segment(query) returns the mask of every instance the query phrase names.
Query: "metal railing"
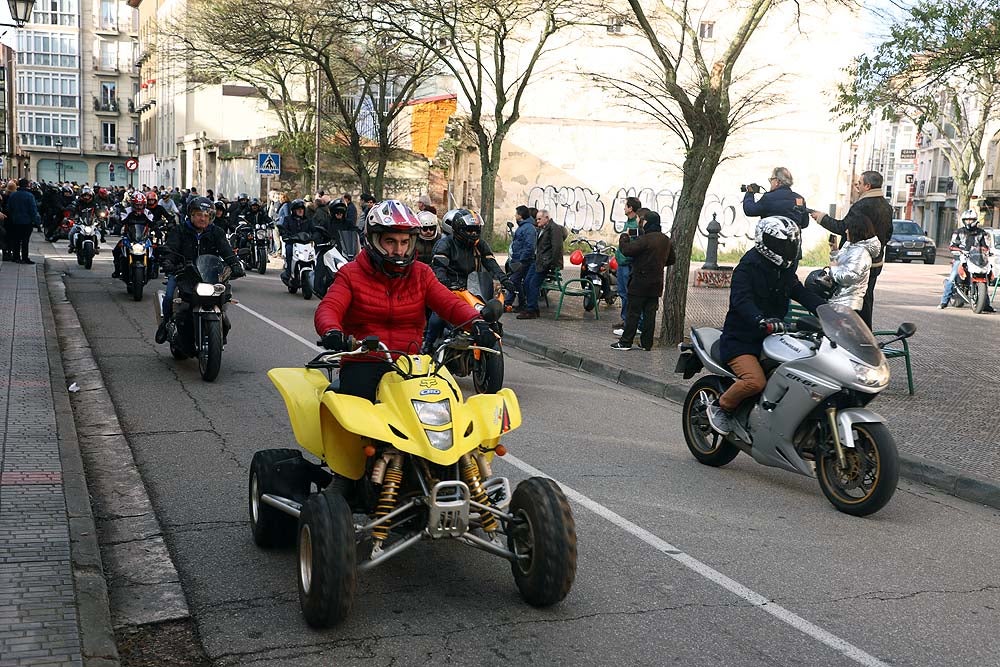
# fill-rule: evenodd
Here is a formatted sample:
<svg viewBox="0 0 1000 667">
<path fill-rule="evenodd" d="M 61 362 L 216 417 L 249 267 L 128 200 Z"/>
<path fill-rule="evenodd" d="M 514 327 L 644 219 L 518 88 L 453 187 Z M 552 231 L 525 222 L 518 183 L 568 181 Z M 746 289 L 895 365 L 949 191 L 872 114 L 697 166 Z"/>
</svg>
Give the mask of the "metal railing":
<svg viewBox="0 0 1000 667">
<path fill-rule="evenodd" d="M 107 112 L 118 113 L 120 110 L 120 106 L 118 98 L 116 97 L 105 100 L 106 99 L 99 99 L 96 95 L 93 99 L 93 105 L 94 111 L 101 112 Z"/>
</svg>

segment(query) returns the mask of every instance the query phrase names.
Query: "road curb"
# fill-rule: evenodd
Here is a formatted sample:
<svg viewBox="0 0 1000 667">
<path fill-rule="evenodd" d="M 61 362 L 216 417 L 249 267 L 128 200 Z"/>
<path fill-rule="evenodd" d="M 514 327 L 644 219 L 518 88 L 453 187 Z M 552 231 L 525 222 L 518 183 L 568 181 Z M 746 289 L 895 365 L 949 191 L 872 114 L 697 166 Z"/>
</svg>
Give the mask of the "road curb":
<svg viewBox="0 0 1000 667">
<path fill-rule="evenodd" d="M 58 437 L 64 494 L 69 527 L 70 549 L 83 663 L 85 667 L 117 667 L 120 663 L 111 617 L 108 591 L 78 435 L 68 394 L 62 388 L 67 386 L 65 370 L 56 335 L 57 329 L 52 304 L 53 295 L 49 288 L 49 276 L 46 270 L 45 276 L 37 276 L 49 371 Z"/>
<path fill-rule="evenodd" d="M 549 345 L 521 334 L 505 332 L 503 337 L 506 344 L 524 351 L 560 364 L 652 395 L 682 404 L 687 394 L 687 387 L 666 381 L 644 373 L 618 367 L 599 360 L 589 359 L 576 352 L 554 345 Z M 963 472 L 946 464 L 933 461 L 920 456 L 900 452 L 900 476 L 935 488 L 953 496 L 969 501 L 1000 509 L 1000 483 L 985 477 Z"/>
<path fill-rule="evenodd" d="M 124 436 L 112 400 L 72 303 L 68 300 L 62 274 L 46 261 L 45 273 L 53 326 L 58 344 L 54 352 L 61 372 L 65 365 L 65 376 L 60 379 L 62 386 L 74 381 L 81 389 L 70 396 L 59 393 L 67 408 L 62 413 L 72 431 L 81 480 L 87 470 L 90 474 L 89 492 L 84 481 L 82 502 L 90 516 L 90 534 L 97 552 L 91 556 L 99 565 L 98 572 L 105 583 L 104 592 L 107 626 L 113 644 L 116 628 L 190 618 L 190 614 L 175 566 L 164 542 L 160 526 L 127 440 Z M 118 582 L 110 591 L 105 579 Z M 136 571 L 143 573 L 140 583 L 135 581 Z"/>
</svg>

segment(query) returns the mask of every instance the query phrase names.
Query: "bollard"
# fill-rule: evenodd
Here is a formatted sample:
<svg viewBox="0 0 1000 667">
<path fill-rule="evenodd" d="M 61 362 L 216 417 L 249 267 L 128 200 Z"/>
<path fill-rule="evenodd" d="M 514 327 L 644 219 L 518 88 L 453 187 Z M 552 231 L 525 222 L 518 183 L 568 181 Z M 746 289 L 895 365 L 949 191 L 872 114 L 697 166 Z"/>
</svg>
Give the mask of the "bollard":
<svg viewBox="0 0 1000 667">
<path fill-rule="evenodd" d="M 712 213 L 712 218 L 707 227 L 707 234 L 708 238 L 706 250 L 706 258 L 705 262 L 701 268 L 704 270 L 719 270 L 718 261 L 718 245 L 721 229 L 721 225 L 717 220 L 716 214 Z"/>
</svg>

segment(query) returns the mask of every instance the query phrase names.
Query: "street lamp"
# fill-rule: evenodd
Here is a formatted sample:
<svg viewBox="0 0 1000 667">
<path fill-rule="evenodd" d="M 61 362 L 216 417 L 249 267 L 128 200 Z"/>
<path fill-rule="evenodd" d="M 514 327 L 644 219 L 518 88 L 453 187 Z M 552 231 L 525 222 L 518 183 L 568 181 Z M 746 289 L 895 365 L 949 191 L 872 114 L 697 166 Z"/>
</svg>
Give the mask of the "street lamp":
<svg viewBox="0 0 1000 667">
<path fill-rule="evenodd" d="M 60 183 L 62 182 L 62 167 L 63 165 L 61 157 L 62 150 L 63 146 L 63 142 L 59 139 L 57 139 L 54 144 L 56 148 L 57 152 L 57 182 Z"/>
<path fill-rule="evenodd" d="M 135 151 L 137 142 L 135 137 L 128 137 L 127 143 L 129 148 L 129 152 L 130 158 L 135 158 Z M 133 171 L 128 170 L 129 185 L 133 185 Z"/>
<path fill-rule="evenodd" d="M 28 21 L 36 0 L 8 0 L 8 5 L 14 24 L 0 24 L 4 26 L 22 28 Z"/>
</svg>

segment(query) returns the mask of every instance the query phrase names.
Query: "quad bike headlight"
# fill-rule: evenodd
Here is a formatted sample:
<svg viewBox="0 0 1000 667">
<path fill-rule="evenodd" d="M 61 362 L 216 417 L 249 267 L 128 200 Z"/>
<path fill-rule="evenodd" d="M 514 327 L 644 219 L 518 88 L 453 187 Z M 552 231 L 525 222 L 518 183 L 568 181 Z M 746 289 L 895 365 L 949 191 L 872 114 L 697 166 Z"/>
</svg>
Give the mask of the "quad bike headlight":
<svg viewBox="0 0 1000 667">
<path fill-rule="evenodd" d="M 413 399 L 411 402 L 420 422 L 425 425 L 432 426 L 442 426 L 451 422 L 451 417 L 450 402 L 446 400 L 435 402 L 429 402 Z"/>
<path fill-rule="evenodd" d="M 198 283 L 196 286 L 195 291 L 198 296 L 207 297 L 219 296 L 223 294 L 225 290 L 225 285 L 221 284 Z"/>
<path fill-rule="evenodd" d="M 425 433 L 430 441 L 431 446 L 438 450 L 445 451 L 451 448 L 453 444 L 452 429 L 448 429 L 444 431 L 432 431 L 428 429 L 425 429 Z"/>
<path fill-rule="evenodd" d="M 874 387 L 880 387 L 888 384 L 889 378 L 889 370 L 888 365 L 884 362 L 877 367 L 872 367 L 855 362 L 851 362 L 855 371 L 857 381 L 867 386 Z"/>
</svg>

